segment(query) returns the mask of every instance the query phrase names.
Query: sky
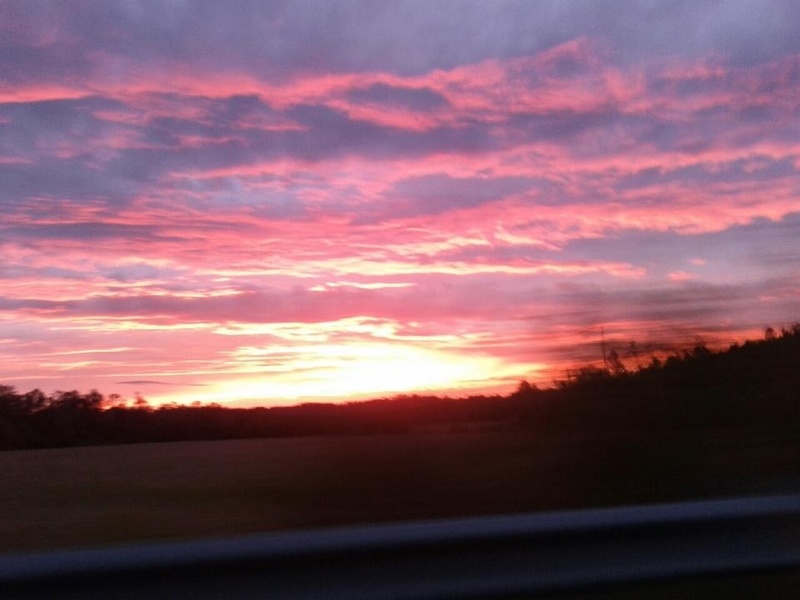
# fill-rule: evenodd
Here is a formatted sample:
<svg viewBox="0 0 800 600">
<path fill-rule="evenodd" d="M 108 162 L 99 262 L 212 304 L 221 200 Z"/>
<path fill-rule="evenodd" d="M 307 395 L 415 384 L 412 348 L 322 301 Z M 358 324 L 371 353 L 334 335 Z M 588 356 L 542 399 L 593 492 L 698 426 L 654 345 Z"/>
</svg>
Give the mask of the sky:
<svg viewBox="0 0 800 600">
<path fill-rule="evenodd" d="M 214 402 L 242 406 L 349 400 L 414 392 L 460 395 L 511 392 L 522 378 L 546 388 L 578 365 L 602 362 L 601 340 L 632 366 L 699 341 L 719 348 L 800 321 L 800 6 L 794 1 L 363 1 L 0 1 L 0 382 L 22 390 L 89 390 L 147 397 L 152 402 Z"/>
</svg>

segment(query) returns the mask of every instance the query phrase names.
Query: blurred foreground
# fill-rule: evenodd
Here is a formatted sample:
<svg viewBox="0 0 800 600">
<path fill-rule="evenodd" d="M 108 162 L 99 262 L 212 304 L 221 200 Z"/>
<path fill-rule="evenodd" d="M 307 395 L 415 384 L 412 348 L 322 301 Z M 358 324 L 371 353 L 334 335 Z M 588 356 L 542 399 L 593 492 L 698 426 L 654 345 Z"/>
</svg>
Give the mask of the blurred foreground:
<svg viewBox="0 0 800 600">
<path fill-rule="evenodd" d="M 455 517 L 800 491 L 800 435 L 790 428 L 782 431 L 750 428 L 696 432 L 662 431 L 537 435 L 526 432 L 408 434 L 404 435 L 164 443 L 0 452 L 0 470 L 5 476 L 0 492 L 0 552 L 11 552 L 93 546 L 162 539 L 184 539 L 266 531 L 429 518 Z"/>
</svg>

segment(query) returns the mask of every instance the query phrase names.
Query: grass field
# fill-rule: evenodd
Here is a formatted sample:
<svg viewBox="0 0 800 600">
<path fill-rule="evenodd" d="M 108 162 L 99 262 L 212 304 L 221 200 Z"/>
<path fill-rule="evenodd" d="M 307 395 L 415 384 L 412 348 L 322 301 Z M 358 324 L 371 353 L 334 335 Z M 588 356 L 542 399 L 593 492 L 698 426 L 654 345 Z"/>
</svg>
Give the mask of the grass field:
<svg viewBox="0 0 800 600">
<path fill-rule="evenodd" d="M 753 494 L 800 489 L 798 444 L 792 432 L 782 436 L 728 432 L 714 436 L 673 435 L 540 437 L 519 433 L 472 433 L 194 442 L 0 452 L 0 553 L 91 546 L 161 539 L 178 539 L 347 524 L 652 502 L 735 494 Z"/>
</svg>

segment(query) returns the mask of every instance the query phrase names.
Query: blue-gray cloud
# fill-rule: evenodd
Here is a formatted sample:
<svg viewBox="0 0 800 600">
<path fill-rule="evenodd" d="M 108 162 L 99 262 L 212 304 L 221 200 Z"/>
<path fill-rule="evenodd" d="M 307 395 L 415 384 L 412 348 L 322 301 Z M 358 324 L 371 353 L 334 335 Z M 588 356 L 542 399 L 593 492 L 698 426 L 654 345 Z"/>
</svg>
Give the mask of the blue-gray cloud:
<svg viewBox="0 0 800 600">
<path fill-rule="evenodd" d="M 355 222 L 362 224 L 401 218 L 443 214 L 449 211 L 477 207 L 487 203 L 499 201 L 534 188 L 552 188 L 552 182 L 532 177 L 469 177 L 457 178 L 442 174 L 437 174 L 403 179 L 394 184 L 384 195 L 384 197 L 372 205 L 364 207 Z"/>
<path fill-rule="evenodd" d="M 435 91 L 425 88 L 410 88 L 393 86 L 379 83 L 366 88 L 355 88 L 348 95 L 350 99 L 359 102 L 381 104 L 404 107 L 416 111 L 426 111 L 444 107 L 449 104 L 446 98 Z"/>
<path fill-rule="evenodd" d="M 534 3 L 518 0 L 492 2 L 451 0 L 436 1 L 408 0 L 378 4 L 365 0 L 330 3 L 322 1 L 264 3 L 244 0 L 222 5 L 212 0 L 172 3 L 141 1 L 126 3 L 92 2 L 77 9 L 70 3 L 45 4 L 36 2 L 0 6 L 0 21 L 14 25 L 2 28 L 5 43 L 0 78 L 8 81 L 58 79 L 65 76 L 88 75 L 101 67 L 116 66 L 122 77 L 130 64 L 168 60 L 194 63 L 204 67 L 245 70 L 272 80 L 300 71 L 349 71 L 388 70 L 401 74 L 415 74 L 490 58 L 503 58 L 532 54 L 583 35 L 608 41 L 619 62 L 674 56 L 686 58 L 712 54 L 725 55 L 738 64 L 754 64 L 800 49 L 796 28 L 796 6 L 791 0 L 720 2 L 694 0 L 659 3 L 643 1 L 627 3 L 622 16 L 615 0 Z"/>
</svg>

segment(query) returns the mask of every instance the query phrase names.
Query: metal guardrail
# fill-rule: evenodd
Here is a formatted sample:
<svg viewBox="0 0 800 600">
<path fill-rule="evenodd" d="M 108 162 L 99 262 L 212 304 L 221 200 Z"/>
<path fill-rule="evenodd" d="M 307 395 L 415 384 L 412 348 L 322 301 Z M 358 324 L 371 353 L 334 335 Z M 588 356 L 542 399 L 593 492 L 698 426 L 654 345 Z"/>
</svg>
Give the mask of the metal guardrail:
<svg viewBox="0 0 800 600">
<path fill-rule="evenodd" d="M 0 557 L 0 596 L 7 598 L 168 598 L 407 599 L 506 597 L 605 589 L 609 586 L 703 576 L 740 576 L 746 573 L 800 571 L 800 494 L 632 507 L 408 523 L 315 531 L 302 531 L 222 539 Z"/>
</svg>

